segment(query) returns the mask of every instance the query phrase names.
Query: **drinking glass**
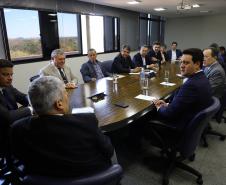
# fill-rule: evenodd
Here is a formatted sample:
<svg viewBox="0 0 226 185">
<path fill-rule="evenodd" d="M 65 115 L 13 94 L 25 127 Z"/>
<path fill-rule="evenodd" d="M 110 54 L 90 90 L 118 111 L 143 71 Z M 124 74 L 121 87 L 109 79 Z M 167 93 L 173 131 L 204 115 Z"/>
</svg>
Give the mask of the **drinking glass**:
<svg viewBox="0 0 226 185">
<path fill-rule="evenodd" d="M 170 74 L 168 70 L 167 69 L 164 73 L 164 81 L 167 83 L 169 83 L 169 78 Z"/>
<path fill-rule="evenodd" d="M 113 73 L 112 75 L 113 81 L 113 83 L 116 83 L 114 84 L 118 83 L 117 77 L 118 79 L 118 77 L 116 73 Z"/>
<path fill-rule="evenodd" d="M 146 90 L 149 89 L 149 80 L 146 76 L 146 78 L 143 79 L 145 80 L 142 80 L 141 84 L 142 82 L 142 90 Z"/>
</svg>

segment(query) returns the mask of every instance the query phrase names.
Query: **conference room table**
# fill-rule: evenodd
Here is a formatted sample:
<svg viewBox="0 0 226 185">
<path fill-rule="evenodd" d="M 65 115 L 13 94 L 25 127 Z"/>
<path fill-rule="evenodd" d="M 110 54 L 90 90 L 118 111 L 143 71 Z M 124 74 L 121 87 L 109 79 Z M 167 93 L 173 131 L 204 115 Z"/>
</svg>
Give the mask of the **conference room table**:
<svg viewBox="0 0 226 185">
<path fill-rule="evenodd" d="M 149 101 L 135 98 L 137 96 L 141 94 L 151 96 L 157 99 L 163 99 L 165 98 L 179 87 L 182 83 L 182 79 L 176 75 L 180 73 L 179 65 L 167 63 L 168 64 L 162 64 L 160 69 L 156 72 L 156 77 L 149 79 L 149 89 L 145 90 L 142 90 L 140 80 L 140 74 L 121 74 L 125 76 L 118 79 L 116 84 L 108 78 L 103 78 L 96 81 L 79 85 L 78 88 L 69 91 L 70 99 L 70 104 L 71 108 L 91 107 L 93 108 L 99 123 L 99 127 L 104 131 L 112 131 L 125 126 L 149 112 L 153 110 L 154 106 L 153 101 Z M 159 84 L 164 81 L 164 74 L 165 70 L 169 70 L 170 73 L 169 82 L 176 84 L 173 86 L 166 86 Z M 97 93 L 104 93 L 105 95 L 101 101 L 95 102 L 89 98 Z M 114 105 L 119 102 L 128 105 L 128 107 L 124 108 Z"/>
</svg>

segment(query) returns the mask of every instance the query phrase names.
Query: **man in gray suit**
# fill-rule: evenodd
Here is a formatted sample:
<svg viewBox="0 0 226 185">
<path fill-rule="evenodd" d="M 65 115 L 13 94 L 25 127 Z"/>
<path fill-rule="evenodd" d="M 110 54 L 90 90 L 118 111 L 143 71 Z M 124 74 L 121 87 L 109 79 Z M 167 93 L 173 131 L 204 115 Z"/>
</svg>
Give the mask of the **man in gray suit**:
<svg viewBox="0 0 226 185">
<path fill-rule="evenodd" d="M 75 88 L 78 81 L 76 77 L 73 74 L 70 68 L 66 65 L 65 64 L 65 56 L 64 51 L 60 49 L 55 49 L 57 50 L 53 50 L 51 54 L 51 63 L 46 66 L 40 70 L 40 76 L 54 76 L 58 78 L 64 82 L 66 88 Z"/>
<path fill-rule="evenodd" d="M 220 98 L 221 98 L 224 93 L 226 89 L 226 83 L 225 74 L 224 70 L 220 64 L 216 59 L 217 57 L 215 51 L 214 53 L 214 48 L 210 48 L 212 47 L 204 49 L 203 53 L 204 55 L 204 62 L 203 62 L 205 67 L 204 72 L 210 83 L 212 92 L 212 95 L 217 97 Z"/>
</svg>

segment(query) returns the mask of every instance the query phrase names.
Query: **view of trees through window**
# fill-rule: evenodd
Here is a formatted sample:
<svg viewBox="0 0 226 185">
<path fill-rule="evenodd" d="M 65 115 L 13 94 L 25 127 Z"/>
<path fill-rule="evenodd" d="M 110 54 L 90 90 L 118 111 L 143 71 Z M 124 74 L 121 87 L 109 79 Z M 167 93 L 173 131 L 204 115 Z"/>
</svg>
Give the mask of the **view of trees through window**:
<svg viewBox="0 0 226 185">
<path fill-rule="evenodd" d="M 63 48 L 65 52 L 69 52 L 80 53 L 79 49 L 80 50 L 78 38 L 77 23 L 77 14 L 63 13 L 57 13 L 58 22 L 59 40 L 60 48 Z"/>
<path fill-rule="evenodd" d="M 19 58 L 31 58 L 38 57 L 42 56 L 41 41 L 40 36 L 40 32 L 38 16 L 38 11 L 28 10 L 6 9 L 4 9 L 4 11 L 6 26 L 8 38 L 8 42 L 10 51 L 10 55 L 12 60 L 15 60 Z"/>
</svg>

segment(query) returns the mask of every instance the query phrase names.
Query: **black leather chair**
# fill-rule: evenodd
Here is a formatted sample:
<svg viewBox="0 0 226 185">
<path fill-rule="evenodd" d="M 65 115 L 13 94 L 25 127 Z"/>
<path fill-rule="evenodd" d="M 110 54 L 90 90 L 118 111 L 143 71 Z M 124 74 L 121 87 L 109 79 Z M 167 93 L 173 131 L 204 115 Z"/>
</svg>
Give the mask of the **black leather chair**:
<svg viewBox="0 0 226 185">
<path fill-rule="evenodd" d="M 31 82 L 40 77 L 40 75 L 35 75 L 31 77 L 30 77 L 29 81 Z"/>
<path fill-rule="evenodd" d="M 105 69 L 107 72 L 112 73 L 112 68 L 113 60 L 106 60 L 108 61 L 103 61 L 101 64 Z"/>
<path fill-rule="evenodd" d="M 119 164 L 115 164 L 113 165 L 107 169 L 101 172 L 99 172 L 91 176 L 86 176 L 79 178 L 67 178 L 53 177 L 39 176 L 35 175 L 31 175 L 25 176 L 25 177 L 22 182 L 21 185 L 119 185 L 122 177 L 123 172 L 121 167 Z"/>
<path fill-rule="evenodd" d="M 164 154 L 166 154 L 167 160 L 169 162 L 166 170 L 163 176 L 163 185 L 168 185 L 169 183 L 169 179 L 171 172 L 175 169 L 173 168 L 178 167 L 189 172 L 198 177 L 196 182 L 199 184 L 203 184 L 202 175 L 201 173 L 187 165 L 182 162 L 186 159 L 194 159 L 195 155 L 194 153 L 196 148 L 200 141 L 201 136 L 208 122 L 216 113 L 219 109 L 220 107 L 220 103 L 218 99 L 214 97 L 213 96 L 213 101 L 212 105 L 198 113 L 197 114 L 190 122 L 182 133 L 178 134 L 178 138 L 177 136 L 175 141 L 170 144 L 169 145 L 170 142 L 163 139 L 163 138 L 156 130 L 152 130 L 153 133 L 159 141 L 159 143 L 163 144 L 161 147 Z M 176 129 L 174 128 L 168 128 L 171 126 L 163 124 L 162 124 L 159 126 L 166 127 L 168 131 L 168 129 Z M 160 124 L 156 122 L 154 122 L 150 121 L 150 124 Z"/>
<path fill-rule="evenodd" d="M 224 141 L 226 137 L 226 135 L 217 131 L 213 130 L 210 124 L 209 122 L 209 124 L 204 131 L 202 136 L 203 142 L 204 147 L 208 147 L 207 136 L 207 135 L 211 135 L 218 136 L 221 141 Z M 218 112 L 216 114 L 214 118 L 215 118 L 218 123 L 222 123 L 221 122 L 222 119 L 226 120 L 225 119 L 223 116 L 224 111 L 226 107 L 226 91 L 223 96 L 220 99 L 220 108 Z"/>
</svg>

